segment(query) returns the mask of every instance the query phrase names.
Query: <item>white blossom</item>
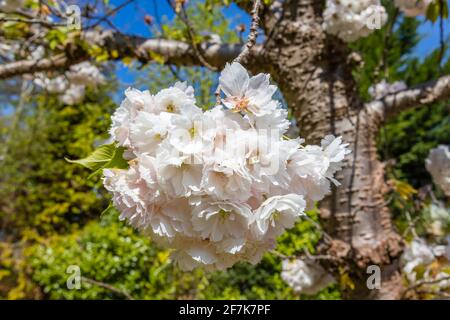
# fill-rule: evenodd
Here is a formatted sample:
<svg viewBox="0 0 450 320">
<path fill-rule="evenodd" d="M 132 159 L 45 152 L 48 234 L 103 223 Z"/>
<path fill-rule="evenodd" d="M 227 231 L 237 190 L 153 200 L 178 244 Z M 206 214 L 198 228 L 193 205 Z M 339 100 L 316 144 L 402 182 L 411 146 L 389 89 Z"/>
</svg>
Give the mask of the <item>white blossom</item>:
<svg viewBox="0 0 450 320">
<path fill-rule="evenodd" d="M 60 101 L 65 104 L 72 105 L 82 102 L 85 97 L 87 87 L 95 87 L 100 84 L 104 83 L 105 79 L 97 67 L 88 62 L 83 62 L 78 64 L 71 66 L 70 70 L 59 76 L 52 78 L 47 77 L 47 75 L 41 73 L 35 74 L 34 83 L 48 92 L 53 94 L 57 94 Z M 38 47 L 32 55 L 33 59 L 40 58 L 45 52 L 42 47 Z"/>
<path fill-rule="evenodd" d="M 448 146 L 444 145 L 441 145 L 436 148 L 431 150 L 425 162 L 426 168 L 431 175 L 435 184 L 443 191 L 446 196 L 450 197 L 450 151 Z"/>
<path fill-rule="evenodd" d="M 155 113 L 165 112 L 170 113 L 186 115 L 190 113 L 200 113 L 202 110 L 195 105 L 195 98 L 193 94 L 193 89 L 191 86 L 187 86 L 186 83 L 177 82 L 174 86 L 160 91 L 154 96 L 156 108 Z"/>
<path fill-rule="evenodd" d="M 262 238 L 266 237 L 271 238 L 275 238 L 283 233 L 287 229 L 292 228 L 300 216 L 304 215 L 304 211 L 306 204 L 302 196 L 294 194 L 288 194 L 281 196 L 275 196 L 270 198 L 263 202 L 259 208 L 255 212 L 255 218 L 256 222 L 254 230 L 258 238 Z"/>
<path fill-rule="evenodd" d="M 322 199 L 328 193 L 330 181 L 337 183 L 334 176 L 348 151 L 341 138 L 326 137 L 320 146 L 302 146 L 302 139 L 286 140 L 283 135 L 289 125 L 286 111 L 272 97 L 277 88 L 269 83 L 269 75 L 250 76 L 240 64 L 228 64 L 221 76 L 221 86 L 226 97 L 222 104 L 204 112 L 196 105 L 193 88 L 183 82 L 154 94 L 129 88 L 123 101 L 112 117 L 111 135 L 116 144 L 123 147 L 130 165 L 129 169 L 113 169 L 104 171 L 104 185 L 113 195 L 113 203 L 121 213 L 120 217 L 151 237 L 162 246 L 173 249 L 172 259 L 185 271 L 199 267 L 209 270 L 225 269 L 240 261 L 258 264 L 264 253 L 276 246 L 276 237 L 291 227 L 305 214 L 306 205 Z"/>
<path fill-rule="evenodd" d="M 325 9 L 323 13 L 323 20 L 324 18 L 323 29 L 327 32 L 337 36 L 347 42 L 352 42 L 362 37 L 366 37 L 376 29 L 380 29 L 387 22 L 387 16 L 385 8 L 381 4 L 379 0 L 327 0 Z"/>
<path fill-rule="evenodd" d="M 397 6 L 406 16 L 411 17 L 415 17 L 421 15 L 425 15 L 428 7 L 433 1 L 434 0 L 395 0 L 395 6 Z"/>
<path fill-rule="evenodd" d="M 44 46 L 40 45 L 39 45 L 30 53 L 30 57 L 28 57 L 32 60 L 37 60 L 42 59 L 45 55 L 45 50 Z"/>
<path fill-rule="evenodd" d="M 118 142 L 119 145 L 129 147 L 130 145 L 129 137 L 131 128 L 131 124 L 136 118 L 139 111 L 144 111 L 149 110 L 150 112 L 154 110 L 154 99 L 148 91 L 140 91 L 136 89 L 128 88 L 125 92 L 126 98 L 122 102 L 120 106 L 111 117 L 112 125 L 110 129 L 110 133 L 113 139 Z"/>
<path fill-rule="evenodd" d="M 68 89 L 70 84 L 64 75 L 61 75 L 54 78 L 49 78 L 42 74 L 37 74 L 34 80 L 34 83 L 38 86 L 45 89 L 48 92 L 54 94 L 60 94 L 64 93 L 64 91 Z"/>
<path fill-rule="evenodd" d="M 395 93 L 399 91 L 405 90 L 407 88 L 406 84 L 402 81 L 398 81 L 393 83 L 388 83 L 384 78 L 381 82 L 369 88 L 369 94 L 375 99 L 380 99 L 386 96 L 387 95 Z"/>
<path fill-rule="evenodd" d="M 97 86 L 98 84 L 102 84 L 105 80 L 105 78 L 97 67 L 89 62 L 86 61 L 81 63 L 71 66 L 69 71 L 66 73 L 67 77 L 72 84 L 78 85 L 93 86 Z"/>
<path fill-rule="evenodd" d="M 438 237 L 445 235 L 446 230 L 450 223 L 450 208 L 445 208 L 443 204 L 438 202 L 432 202 L 429 206 L 425 208 L 425 213 L 428 218 L 429 222 L 428 230 L 431 235 Z"/>
<path fill-rule="evenodd" d="M 407 247 L 404 252 L 402 257 L 403 267 L 403 271 L 411 284 L 417 283 L 421 281 L 431 284 L 432 285 L 427 287 L 432 291 L 439 290 L 450 287 L 449 274 L 443 270 L 449 267 L 450 259 L 450 238 L 448 235 L 446 239 L 447 244 L 427 244 L 425 240 L 421 238 L 414 239 Z M 439 263 L 434 263 L 439 260 Z"/>
<path fill-rule="evenodd" d="M 296 293 L 303 294 L 308 294 L 310 295 L 318 293 L 318 292 L 334 282 L 333 277 L 329 274 L 316 262 L 302 259 L 295 259 L 293 260 L 283 260 L 282 267 L 281 277 Z"/>
<path fill-rule="evenodd" d="M 231 238 L 245 240 L 246 234 L 252 221 L 252 214 L 251 209 L 248 205 L 242 204 L 237 204 L 225 202 L 204 202 L 193 209 L 192 216 L 193 227 L 195 231 L 198 231 L 203 239 L 209 239 L 214 242 L 216 242 Z"/>
<path fill-rule="evenodd" d="M 231 64 L 227 64 L 221 74 L 219 80 L 220 88 L 226 97 L 223 101 L 223 104 L 228 108 L 236 112 L 240 112 L 249 113 L 257 116 L 261 116 L 272 113 L 277 107 L 277 103 L 271 99 L 277 88 L 275 85 L 270 85 L 270 76 L 267 74 L 260 74 L 250 77 L 246 69 L 240 63 L 233 63 Z"/>
<path fill-rule="evenodd" d="M 68 89 L 62 94 L 60 96 L 60 100 L 65 104 L 69 105 L 73 105 L 82 102 L 84 98 L 85 94 L 85 86 L 81 85 L 70 85 Z"/>
<path fill-rule="evenodd" d="M 421 265 L 427 265 L 431 263 L 435 258 L 432 247 L 428 246 L 425 240 L 420 238 L 418 238 L 413 240 L 409 246 L 404 250 L 402 257 L 403 265 L 404 263 L 403 269 L 409 281 L 414 282 L 417 276 L 415 268 Z"/>
</svg>

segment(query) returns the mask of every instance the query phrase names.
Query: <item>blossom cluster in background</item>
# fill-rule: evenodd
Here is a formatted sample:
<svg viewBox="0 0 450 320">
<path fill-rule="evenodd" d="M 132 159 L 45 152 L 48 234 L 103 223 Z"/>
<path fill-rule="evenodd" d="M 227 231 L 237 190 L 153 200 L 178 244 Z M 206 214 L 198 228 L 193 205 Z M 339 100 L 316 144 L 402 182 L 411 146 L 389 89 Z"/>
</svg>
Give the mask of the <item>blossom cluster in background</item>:
<svg viewBox="0 0 450 320">
<path fill-rule="evenodd" d="M 327 272 L 323 268 L 319 263 L 308 259 L 295 259 L 291 260 L 283 260 L 281 276 L 284 281 L 293 289 L 295 293 L 302 294 L 315 294 L 335 281 L 333 277 Z"/>
<path fill-rule="evenodd" d="M 366 37 L 377 29 L 381 29 L 384 26 L 388 19 L 386 10 L 379 0 L 327 0 L 325 9 L 323 13 L 323 29 L 330 34 L 335 35 L 346 42 L 352 42 L 364 37 Z M 414 17 L 426 14 L 428 7 L 434 0 L 395 0 L 394 4 L 408 17 Z"/>
<path fill-rule="evenodd" d="M 380 99 L 389 94 L 392 94 L 402 90 L 404 90 L 408 87 L 406 85 L 403 81 L 399 81 L 392 83 L 388 83 L 384 78 L 381 82 L 374 85 L 369 88 L 369 94 L 375 99 Z"/>
<path fill-rule="evenodd" d="M 448 270 L 450 266 L 450 236 L 445 239 L 446 244 L 435 244 L 429 245 L 424 238 L 416 238 L 406 247 L 402 257 L 403 270 L 409 282 L 413 284 L 419 281 L 424 281 L 433 282 L 437 290 L 450 287 L 450 282 Z"/>
<path fill-rule="evenodd" d="M 103 75 L 97 67 L 89 62 L 84 62 L 71 66 L 70 68 L 65 74 L 50 78 L 43 74 L 35 74 L 34 83 L 48 92 L 53 94 L 57 94 L 61 102 L 68 105 L 73 105 L 79 103 L 84 99 L 87 86 L 88 87 L 95 87 L 100 84 L 104 83 L 105 80 Z"/>
<path fill-rule="evenodd" d="M 381 28 L 386 22 L 388 17 L 385 9 L 381 4 L 379 0 L 327 0 L 325 9 L 323 13 L 323 27 L 325 31 L 338 37 L 347 42 L 352 42 L 362 37 L 366 37 L 374 31 Z"/>
<path fill-rule="evenodd" d="M 330 192 L 330 183 L 338 184 L 334 177 L 349 151 L 340 138 L 328 136 L 323 139 L 320 146 L 304 145 L 301 139 L 289 139 L 284 135 L 289 127 L 286 110 L 272 96 L 278 88 L 269 82 L 269 75 L 261 74 L 251 77 L 242 65 L 235 63 L 226 66 L 220 76 L 219 82 L 223 97 L 220 105 L 205 111 L 196 105 L 193 88 L 183 83 L 178 83 L 153 95 L 148 91 L 127 89 L 125 99 L 113 115 L 110 133 L 118 145 L 125 148 L 124 156 L 129 160 L 129 169 L 104 169 L 104 185 L 113 195 L 113 203 L 121 213 L 121 217 L 165 247 L 173 249 L 172 258 L 185 271 L 201 266 L 207 270 L 225 269 L 240 261 L 257 263 L 266 251 L 274 248 L 276 237 L 294 225 L 307 209 Z"/>
<path fill-rule="evenodd" d="M 421 15 L 425 15 L 428 7 L 433 1 L 434 0 L 395 0 L 395 4 L 406 16 L 411 17 L 415 17 Z"/>
</svg>

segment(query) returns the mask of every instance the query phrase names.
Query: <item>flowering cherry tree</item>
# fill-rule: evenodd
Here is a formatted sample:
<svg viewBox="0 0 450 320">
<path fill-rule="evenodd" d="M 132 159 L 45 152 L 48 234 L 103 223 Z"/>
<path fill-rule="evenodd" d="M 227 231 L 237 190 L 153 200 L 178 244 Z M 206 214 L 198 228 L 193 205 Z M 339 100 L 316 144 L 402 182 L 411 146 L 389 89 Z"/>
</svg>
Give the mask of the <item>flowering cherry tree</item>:
<svg viewBox="0 0 450 320">
<path fill-rule="evenodd" d="M 158 63 L 169 66 L 200 66 L 219 73 L 214 106 L 209 109 L 199 103 L 194 88 L 182 80 L 156 93 L 128 88 L 120 105 L 111 116 L 110 141 L 84 159 L 72 160 L 102 175 L 104 187 L 112 194 L 112 201 L 122 218 L 161 246 L 172 250 L 172 260 L 184 270 L 202 268 L 208 271 L 226 269 L 241 261 L 257 264 L 266 252 L 276 254 L 276 238 L 286 232 L 302 219 L 310 219 L 307 212 L 317 206 L 320 213 L 318 226 L 324 235 L 316 249 L 317 256 L 282 256 L 282 277 L 296 292 L 311 294 L 343 277 L 353 279 L 345 297 L 395 299 L 408 297 L 429 281 L 438 285 L 437 291 L 449 285 L 444 272 L 449 260 L 447 231 L 448 165 L 448 147 L 442 146 L 432 152 L 425 164 L 442 196 L 427 207 L 427 225 L 437 236 L 426 240 L 415 233 L 412 219 L 406 235 L 401 235 L 394 226 L 386 198 L 390 186 L 385 179 L 385 164 L 380 161 L 376 149 L 376 138 L 384 123 L 403 111 L 447 100 L 450 96 L 450 76 L 444 75 L 413 87 L 406 86 L 407 79 L 389 79 L 388 60 L 383 52 L 376 70 L 379 79 L 363 94 L 357 90 L 355 73 L 364 63 L 354 43 L 363 38 L 382 34 L 386 43 L 395 30 L 397 18 L 405 16 L 441 22 L 441 48 L 439 65 L 445 56 L 443 20 L 448 16 L 447 2 L 438 0 L 409 1 L 351 0 L 301 1 L 295 0 L 233 1 L 252 18 L 246 42 L 227 44 L 216 36 L 200 37 L 189 19 L 186 0 L 168 1 L 185 28 L 186 38 L 167 37 L 147 38 L 122 32 L 108 19 L 133 0 L 103 11 L 102 18 L 93 14 L 94 8 L 87 6 L 81 16 L 81 30 L 67 24 L 73 12 L 64 1 L 0 0 L 0 79 L 7 81 L 20 77 L 67 105 L 76 105 L 84 100 L 87 91 L 107 82 L 108 61 Z M 381 288 L 371 292 L 366 285 L 367 268 L 373 265 L 381 266 Z M 288 137 L 293 130 L 291 118 L 295 119 L 300 136 Z M 278 89 L 284 97 L 285 105 L 274 98 Z M 365 103 L 361 96 L 367 94 L 373 100 Z M 223 1 L 213 0 L 211 5 L 223 5 Z M 152 17 L 146 16 L 144 23 L 152 24 Z"/>
</svg>

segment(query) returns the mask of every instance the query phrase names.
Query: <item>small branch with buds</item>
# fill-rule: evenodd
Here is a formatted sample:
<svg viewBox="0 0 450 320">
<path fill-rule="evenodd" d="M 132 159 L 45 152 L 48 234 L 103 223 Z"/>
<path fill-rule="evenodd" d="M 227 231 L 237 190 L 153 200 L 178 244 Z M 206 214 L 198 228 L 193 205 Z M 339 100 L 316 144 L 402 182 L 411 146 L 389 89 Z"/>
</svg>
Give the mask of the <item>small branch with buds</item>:
<svg viewBox="0 0 450 320">
<path fill-rule="evenodd" d="M 99 281 L 84 277 L 81 277 L 81 280 L 88 283 L 104 288 L 111 291 L 115 293 L 123 296 L 128 300 L 134 300 L 132 296 L 125 290 L 120 289 L 113 286 L 109 284 L 105 283 Z"/>
<path fill-rule="evenodd" d="M 239 62 L 239 63 L 247 57 L 252 49 L 256 43 L 256 40 L 258 35 L 259 21 L 260 21 L 259 14 L 259 10 L 261 6 L 261 0 L 254 0 L 253 6 L 251 14 L 252 20 L 247 41 L 242 51 L 234 60 L 234 62 Z"/>
<path fill-rule="evenodd" d="M 413 291 L 417 291 L 421 286 L 428 285 L 437 284 L 443 281 L 447 281 L 450 280 L 450 276 L 445 276 L 447 277 L 444 277 L 432 280 L 423 280 L 419 281 L 412 285 L 407 288 L 404 292 L 402 296 L 402 298 L 405 298 L 408 292 Z"/>
<path fill-rule="evenodd" d="M 241 63 L 241 61 L 247 58 L 250 53 L 251 49 L 255 46 L 258 34 L 259 20 L 260 22 L 259 14 L 259 10 L 261 6 L 261 0 L 254 0 L 253 6 L 251 14 L 252 18 L 249 34 L 247 41 L 243 49 L 237 57 L 232 61 L 234 62 Z M 215 92 L 216 100 L 216 105 L 219 105 L 221 103 L 220 88 L 219 84 Z"/>
</svg>

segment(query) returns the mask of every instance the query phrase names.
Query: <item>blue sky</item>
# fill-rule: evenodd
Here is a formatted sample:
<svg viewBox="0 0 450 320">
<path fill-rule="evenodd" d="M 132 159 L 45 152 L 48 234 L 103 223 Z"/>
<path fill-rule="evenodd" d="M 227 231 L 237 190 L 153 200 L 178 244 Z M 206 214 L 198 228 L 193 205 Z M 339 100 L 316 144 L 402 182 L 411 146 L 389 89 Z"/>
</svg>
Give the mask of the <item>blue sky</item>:
<svg viewBox="0 0 450 320">
<path fill-rule="evenodd" d="M 134 34 L 146 37 L 153 37 L 149 27 L 144 22 L 144 17 L 146 14 L 154 17 L 158 16 L 162 22 L 166 19 L 170 20 L 174 17 L 174 12 L 166 0 L 138 0 L 123 8 L 118 14 L 110 20 L 125 33 Z M 250 17 L 243 11 L 238 8 L 235 4 L 231 4 L 228 8 L 224 8 L 223 12 L 225 16 L 230 18 L 230 28 L 235 28 L 238 24 L 243 23 L 246 25 L 250 25 Z M 132 85 L 134 81 L 136 71 L 128 68 L 119 63 L 118 65 L 117 74 L 124 86 Z M 110 4 L 117 6 L 127 0 L 112 0 Z M 190 0 L 192 2 L 199 0 Z"/>
<path fill-rule="evenodd" d="M 159 16 L 160 20 L 168 19 L 172 19 L 174 14 L 166 0 L 137 0 L 124 8 L 115 16 L 111 19 L 115 25 L 119 27 L 124 32 L 148 37 L 152 36 L 148 26 L 144 22 L 144 16 L 147 14 L 154 17 Z M 413 54 L 418 57 L 424 57 L 439 46 L 439 27 L 437 22 L 434 26 L 431 22 L 427 22 L 421 25 L 420 29 L 420 33 L 423 38 Z M 230 28 L 234 28 L 237 24 L 242 23 L 249 25 L 250 21 L 249 16 L 233 4 L 224 10 L 224 15 L 231 19 Z M 134 79 L 134 72 L 119 64 L 118 73 L 118 77 L 125 85 L 129 84 L 131 85 Z M 450 30 L 450 19 L 446 19 L 444 29 L 447 30 L 447 37 Z M 110 4 L 119 5 L 126 0 L 112 0 Z M 199 0 L 190 0 L 192 2 Z"/>
</svg>

